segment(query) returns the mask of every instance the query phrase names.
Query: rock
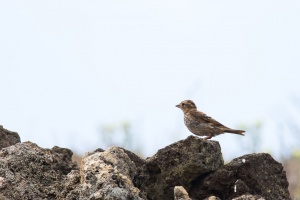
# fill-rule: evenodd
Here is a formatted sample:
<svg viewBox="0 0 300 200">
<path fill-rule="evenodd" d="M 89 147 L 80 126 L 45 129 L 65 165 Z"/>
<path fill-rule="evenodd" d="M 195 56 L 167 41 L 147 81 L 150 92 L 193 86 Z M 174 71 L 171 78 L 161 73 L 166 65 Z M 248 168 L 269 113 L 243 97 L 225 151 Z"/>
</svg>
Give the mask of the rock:
<svg viewBox="0 0 300 200">
<path fill-rule="evenodd" d="M 221 200 L 217 197 L 215 196 L 211 196 L 204 199 L 205 200 Z"/>
<path fill-rule="evenodd" d="M 76 165 L 71 160 L 72 153 L 70 150 L 57 147 L 50 149 L 44 149 L 39 147 L 35 144 L 30 142 L 26 142 L 22 143 L 19 143 L 0 150 L 0 179 L 1 199 L 56 199 L 62 195 L 61 191 L 64 186 L 64 182 L 66 179 L 68 173 L 73 169 L 78 169 Z"/>
<path fill-rule="evenodd" d="M 58 197 L 57 199 L 75 200 L 79 199 L 79 198 L 81 191 L 79 185 L 80 187 L 80 174 L 79 170 L 73 170 L 69 173 L 68 173 L 66 178 L 63 182 L 63 184 L 64 188 L 63 188 L 61 193 Z"/>
<path fill-rule="evenodd" d="M 99 148 L 83 157 L 80 169 L 71 161 L 72 153 L 69 149 L 61 148 L 56 146 L 51 149 L 44 149 L 31 142 L 20 143 L 19 137 L 16 133 L 8 131 L 0 127 L 0 133 L 3 137 L 0 143 L 0 187 L 0 199 L 45 199 L 49 200 L 56 199 L 77 200 L 82 199 L 129 200 L 167 200 L 171 199 L 180 200 L 198 199 L 213 200 L 257 200 L 270 199 L 287 200 L 291 199 L 288 190 L 288 183 L 282 165 L 276 161 L 268 154 L 263 153 L 246 155 L 235 159 L 224 166 L 219 143 L 211 140 L 207 141 L 191 135 L 187 139 L 179 141 L 159 150 L 155 155 L 145 160 L 125 149 L 118 147 L 111 147 L 106 150 Z"/>
<path fill-rule="evenodd" d="M 258 195 L 242 195 L 242 196 L 232 199 L 235 200 L 264 200 L 266 199 Z"/>
<path fill-rule="evenodd" d="M 4 127 L 0 125 L 0 149 L 13 145 L 17 143 L 20 143 L 21 142 L 18 133 L 7 130 L 3 128 Z"/>
<path fill-rule="evenodd" d="M 174 189 L 174 200 L 190 200 L 189 196 L 186 190 L 181 186 L 175 186 Z"/>
<path fill-rule="evenodd" d="M 223 159 L 219 143 L 215 141 L 207 141 L 194 136 L 189 136 L 187 139 L 179 141 L 164 148 L 159 150 L 155 155 L 150 158 L 146 159 L 146 162 L 138 177 L 135 181 L 135 185 L 140 188 L 143 192 L 147 194 L 148 199 L 174 199 L 173 187 L 180 185 L 188 190 L 191 186 L 192 181 L 198 177 L 211 172 L 217 169 L 223 165 Z"/>
<path fill-rule="evenodd" d="M 269 154 L 263 153 L 251 154 L 240 157 L 233 160 L 229 163 L 221 167 L 217 170 L 204 177 L 199 177 L 195 182 L 191 189 L 188 191 L 191 198 L 199 199 L 203 199 L 212 194 L 222 199 L 232 199 L 240 196 L 246 194 L 260 195 L 267 199 L 282 199 L 286 200 L 291 199 L 288 190 L 288 184 L 283 166 L 272 158 Z"/>
<path fill-rule="evenodd" d="M 135 187 L 132 181 L 137 173 L 137 169 L 136 165 L 130 158 L 126 152 L 122 148 L 114 147 L 109 147 L 106 151 L 102 152 L 95 152 L 86 156 L 82 159 L 81 174 L 81 184 L 80 199 L 102 199 L 113 200 L 117 199 L 124 200 L 130 199 L 135 200 L 142 200 L 143 196 L 139 189 Z M 134 157 L 132 152 L 130 156 Z"/>
</svg>

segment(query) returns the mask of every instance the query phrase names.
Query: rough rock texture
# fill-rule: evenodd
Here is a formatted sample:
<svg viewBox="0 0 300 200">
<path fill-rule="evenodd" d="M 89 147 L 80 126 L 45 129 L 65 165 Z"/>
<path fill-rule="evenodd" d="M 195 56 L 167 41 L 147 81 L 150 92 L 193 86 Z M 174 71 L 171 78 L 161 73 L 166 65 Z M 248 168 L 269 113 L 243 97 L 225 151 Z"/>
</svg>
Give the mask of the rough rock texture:
<svg viewBox="0 0 300 200">
<path fill-rule="evenodd" d="M 174 200 L 191 200 L 189 197 L 189 196 L 186 190 L 181 186 L 175 186 L 174 189 Z"/>
<path fill-rule="evenodd" d="M 13 145 L 17 143 L 20 143 L 21 142 L 18 133 L 14 132 L 4 129 L 2 125 L 0 125 L 0 149 Z"/>
<path fill-rule="evenodd" d="M 35 144 L 30 142 L 25 142 L 23 143 L 19 143 L 0 150 L 0 192 L 3 199 L 56 199 L 61 194 L 61 190 L 64 186 L 63 182 L 69 172 L 73 169 L 77 169 L 77 166 L 73 163 L 71 161 L 72 152 L 70 150 L 57 147 L 50 149 L 42 149 Z"/>
<path fill-rule="evenodd" d="M 149 199 L 173 199 L 174 195 L 173 190 L 175 186 L 180 185 L 189 190 L 192 181 L 197 177 L 215 170 L 224 164 L 219 143 L 215 141 L 206 141 L 194 136 L 189 136 L 187 139 L 177 142 L 159 150 L 155 155 L 147 159 L 142 171 L 139 176 L 139 178 L 135 183 L 140 189 L 146 193 Z"/>
<path fill-rule="evenodd" d="M 214 196 L 211 196 L 204 199 L 205 200 L 221 200 L 219 198 Z"/>
<path fill-rule="evenodd" d="M 235 200 L 266 200 L 266 199 L 258 195 L 251 195 L 247 194 L 249 195 L 243 195 L 239 197 L 232 199 Z"/>
<path fill-rule="evenodd" d="M 276 161 L 268 154 L 250 154 L 235 159 L 224 166 L 220 147 L 218 142 L 212 140 L 208 141 L 192 136 L 161 149 L 153 156 L 144 160 L 128 150 L 118 147 L 111 147 L 106 150 L 98 149 L 91 153 L 86 154 L 82 161 L 80 169 L 71 160 L 72 152 L 68 149 L 60 148 L 55 146 L 51 149 L 44 149 L 31 142 L 19 143 L 18 134 L 0 128 L 0 134 L 4 134 L 0 144 L 4 144 L 0 150 L 0 199 L 41 199 L 92 200 L 97 199 L 106 200 L 140 200 L 144 199 L 165 200 L 173 199 L 180 200 L 192 199 L 221 200 L 233 199 L 237 200 L 290 199 L 286 177 L 282 165 Z"/>
<path fill-rule="evenodd" d="M 135 200 L 139 200 L 143 199 L 139 189 L 135 187 L 132 181 L 137 173 L 137 168 L 134 162 L 130 158 L 127 154 L 122 148 L 114 147 L 109 147 L 106 151 L 102 152 L 95 152 L 83 158 L 82 162 L 81 171 L 81 188 L 80 199 L 104 199 L 111 200 L 120 199 L 125 200 L 130 199 Z"/>
<path fill-rule="evenodd" d="M 73 170 L 69 173 L 68 173 L 63 182 L 63 188 L 58 192 L 57 199 L 75 200 L 80 198 L 79 197 L 81 192 L 79 185 L 80 187 L 80 174 L 79 170 Z"/>
<path fill-rule="evenodd" d="M 288 190 L 288 184 L 283 166 L 272 158 L 269 154 L 263 153 L 251 154 L 240 157 L 233 160 L 229 163 L 219 168 L 219 169 L 203 178 L 203 177 L 198 178 L 193 185 L 193 187 L 188 191 L 191 197 L 197 199 L 203 199 L 212 194 L 222 199 L 232 199 L 245 194 L 260 195 L 267 199 L 280 199 L 284 200 L 291 199 Z"/>
</svg>

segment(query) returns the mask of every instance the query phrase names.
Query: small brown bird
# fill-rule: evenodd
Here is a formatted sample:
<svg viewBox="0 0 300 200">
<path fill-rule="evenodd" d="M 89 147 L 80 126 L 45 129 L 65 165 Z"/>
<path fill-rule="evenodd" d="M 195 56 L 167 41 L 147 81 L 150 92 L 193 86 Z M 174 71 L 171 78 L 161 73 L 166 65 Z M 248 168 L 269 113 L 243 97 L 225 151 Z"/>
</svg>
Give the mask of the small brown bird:
<svg viewBox="0 0 300 200">
<path fill-rule="evenodd" d="M 184 122 L 187 128 L 194 134 L 200 136 L 208 136 L 203 139 L 207 140 L 210 139 L 215 136 L 225 133 L 231 133 L 238 134 L 244 136 L 245 131 L 232 129 L 225 126 L 220 123 L 212 118 L 208 116 L 204 113 L 197 110 L 197 108 L 195 104 L 192 100 L 186 100 L 175 106 L 179 108 L 184 112 Z"/>
</svg>

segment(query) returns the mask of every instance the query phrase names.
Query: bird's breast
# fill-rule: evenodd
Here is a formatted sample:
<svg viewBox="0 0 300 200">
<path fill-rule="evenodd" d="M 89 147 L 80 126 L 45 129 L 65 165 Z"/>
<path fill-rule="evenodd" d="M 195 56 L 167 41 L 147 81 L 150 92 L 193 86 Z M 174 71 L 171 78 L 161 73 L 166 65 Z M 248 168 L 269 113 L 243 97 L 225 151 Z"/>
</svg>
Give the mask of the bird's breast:
<svg viewBox="0 0 300 200">
<path fill-rule="evenodd" d="M 187 128 L 193 133 L 197 135 L 203 136 L 209 134 L 213 131 L 213 126 L 212 128 L 211 124 L 204 122 L 200 122 L 191 118 L 192 117 L 186 116 L 184 118 L 184 122 Z"/>
<path fill-rule="evenodd" d="M 202 123 L 195 120 L 185 119 L 184 121 L 186 126 L 188 127 L 200 129 L 199 128 L 201 129 L 202 128 L 210 127 L 210 124 L 206 123 L 203 123 L 202 121 Z"/>
<path fill-rule="evenodd" d="M 199 128 L 208 126 L 208 124 L 206 123 L 202 123 L 196 120 L 194 120 L 189 117 L 185 117 L 184 120 L 185 125 L 189 128 L 197 128 L 197 129 Z"/>
</svg>

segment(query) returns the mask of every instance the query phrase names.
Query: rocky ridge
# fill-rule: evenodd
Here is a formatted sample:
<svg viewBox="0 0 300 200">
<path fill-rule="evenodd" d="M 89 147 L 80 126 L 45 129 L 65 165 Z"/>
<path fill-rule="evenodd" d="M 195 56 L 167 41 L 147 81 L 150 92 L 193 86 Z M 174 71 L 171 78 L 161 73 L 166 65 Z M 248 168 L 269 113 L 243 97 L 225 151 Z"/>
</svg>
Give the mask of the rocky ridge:
<svg viewBox="0 0 300 200">
<path fill-rule="evenodd" d="M 220 199 L 225 200 L 229 199 L 240 200 L 247 199 L 251 200 L 274 199 L 291 199 L 288 190 L 288 184 L 283 166 L 272 158 L 269 154 L 263 153 L 245 155 L 235 159 L 225 165 L 223 159 L 219 143 L 213 140 L 207 141 L 194 136 L 179 141 L 159 150 L 156 154 L 144 160 L 128 150 L 118 147 L 111 147 L 105 150 L 99 149 L 85 155 L 79 168 L 71 159 L 72 155 L 71 150 L 54 146 L 52 149 L 44 149 L 31 142 L 20 142 L 19 134 L 7 130 L 0 126 L 0 199 L 68 199 L 72 200 L 83 199 L 131 200 L 154 199 L 174 199 L 178 200 L 199 199 L 213 200 Z"/>
</svg>

